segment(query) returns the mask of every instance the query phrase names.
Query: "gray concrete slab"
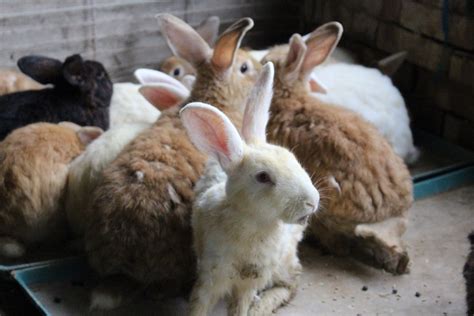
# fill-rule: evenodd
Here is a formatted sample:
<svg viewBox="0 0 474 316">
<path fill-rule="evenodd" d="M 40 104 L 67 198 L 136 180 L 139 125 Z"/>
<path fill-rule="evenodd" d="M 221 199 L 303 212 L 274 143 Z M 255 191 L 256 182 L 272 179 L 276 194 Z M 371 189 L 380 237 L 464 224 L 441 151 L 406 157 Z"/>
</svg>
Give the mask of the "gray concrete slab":
<svg viewBox="0 0 474 316">
<path fill-rule="evenodd" d="M 410 212 L 410 220 L 405 239 L 411 259 L 410 274 L 401 276 L 394 276 L 363 265 L 351 259 L 322 255 L 318 250 L 302 244 L 300 256 L 304 266 L 304 272 L 297 296 L 289 305 L 279 311 L 278 315 L 423 315 L 466 315 L 464 280 L 462 276 L 462 269 L 465 262 L 469 246 L 467 239 L 468 233 L 474 229 L 474 185 L 415 202 Z M 366 291 L 361 290 L 364 286 L 368 287 Z M 415 296 L 418 291 L 419 297 Z"/>
</svg>

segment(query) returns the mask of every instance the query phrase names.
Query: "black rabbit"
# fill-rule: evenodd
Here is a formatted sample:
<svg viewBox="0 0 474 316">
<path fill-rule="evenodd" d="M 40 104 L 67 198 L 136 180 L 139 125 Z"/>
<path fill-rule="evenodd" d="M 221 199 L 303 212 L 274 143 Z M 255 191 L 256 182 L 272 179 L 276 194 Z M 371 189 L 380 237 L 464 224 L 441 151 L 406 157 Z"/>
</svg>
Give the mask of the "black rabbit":
<svg viewBox="0 0 474 316">
<path fill-rule="evenodd" d="M 52 84 L 53 87 L 35 91 L 26 91 L 9 94 L 0 97 L 0 140 L 4 139 L 14 129 L 36 122 L 46 122 L 57 123 L 63 121 L 70 121 L 82 126 L 96 126 L 106 130 L 109 126 L 109 107 L 113 89 L 112 83 L 103 65 L 94 61 L 84 60 L 78 54 L 67 57 L 64 63 L 58 60 L 41 56 L 29 56 L 23 57 L 18 61 L 18 65 L 22 72 L 43 84 Z"/>
</svg>

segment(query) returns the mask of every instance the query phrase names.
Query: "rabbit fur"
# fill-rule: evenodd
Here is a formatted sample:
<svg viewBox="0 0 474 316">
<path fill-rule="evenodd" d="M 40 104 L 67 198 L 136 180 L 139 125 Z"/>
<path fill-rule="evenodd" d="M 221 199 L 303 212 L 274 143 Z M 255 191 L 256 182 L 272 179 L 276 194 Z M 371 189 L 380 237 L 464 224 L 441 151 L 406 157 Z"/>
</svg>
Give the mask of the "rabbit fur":
<svg viewBox="0 0 474 316">
<path fill-rule="evenodd" d="M 105 69 L 99 62 L 83 60 L 79 54 L 67 57 L 64 63 L 52 58 L 37 56 L 27 56 L 20 59 L 17 64 L 23 72 L 43 84 L 53 84 L 54 87 L 33 91 L 26 91 L 0 96 L 0 141 L 13 130 L 28 124 L 41 121 L 55 123 L 63 121 L 70 121 L 82 126 L 96 126 L 106 130 L 109 126 L 109 107 L 113 89 L 112 84 Z"/>
<path fill-rule="evenodd" d="M 0 96 L 3 95 L 21 91 L 32 90 L 39 90 L 45 87 L 24 74 L 18 71 L 6 69 L 2 69 L 4 70 L 0 70 Z"/>
<path fill-rule="evenodd" d="M 162 62 L 160 66 L 160 70 L 165 73 L 177 79 L 177 80 L 184 81 L 186 75 L 196 76 L 196 70 L 194 66 L 190 63 L 184 59 L 177 56 L 170 56 Z M 216 16 L 211 16 L 203 21 L 196 27 L 196 31 L 212 48 L 219 32 L 220 19 Z"/>
<path fill-rule="evenodd" d="M 195 260 L 192 249 L 191 216 L 191 204 L 194 198 L 193 187 L 204 169 L 205 157 L 191 143 L 178 116 L 178 109 L 173 108 L 162 112 L 159 120 L 133 140 L 103 172 L 103 178 L 92 197 L 91 219 L 85 230 L 86 249 L 91 266 L 103 277 L 101 283 L 93 292 L 91 298 L 91 307 L 99 309 L 115 307 L 124 303 L 124 299 L 131 299 L 130 285 L 139 292 L 146 286 L 148 291 L 165 295 L 175 295 L 190 288 L 193 281 Z M 239 20 L 222 34 L 213 50 L 189 25 L 169 14 L 164 14 L 159 17 L 162 32 L 174 52 L 197 67 L 197 79 L 189 100 L 211 103 L 228 115 L 236 124 L 240 124 L 242 114 L 241 106 L 255 81 L 260 65 L 245 52 L 238 50 L 242 37 L 254 24 L 249 18 Z M 240 72 L 242 63 L 250 64 L 245 73 Z"/>
<path fill-rule="evenodd" d="M 268 125 L 269 140 L 292 149 L 308 172 L 314 173 L 328 190 L 329 197 L 324 205 L 324 210 L 311 220 L 309 233 L 315 235 L 325 247 L 334 252 L 345 254 L 350 253 L 352 240 L 362 241 L 361 249 L 374 256 L 373 264 L 392 273 L 404 273 L 408 271 L 408 256 L 401 241 L 401 236 L 406 228 L 407 212 L 413 201 L 411 177 L 406 166 L 376 129 L 353 112 L 326 104 L 314 98 L 310 94 L 308 81 L 313 68 L 323 62 L 337 43 L 342 32 L 342 27 L 337 21 L 321 26 L 305 44 L 298 33 L 291 38 L 289 51 L 283 59 L 279 51 L 275 56 L 270 52 L 263 60 L 275 62 L 275 73 L 274 95 L 271 108 L 272 115 Z"/>
<path fill-rule="evenodd" d="M 266 143 L 265 132 L 272 92 L 273 76 L 273 64 L 265 65 L 248 102 L 244 116 L 242 130 L 243 140 L 228 118 L 213 106 L 197 102 L 189 104 L 181 110 L 181 117 L 191 140 L 203 152 L 209 155 L 208 166 L 199 182 L 204 181 L 193 205 L 192 223 L 194 236 L 194 246 L 198 260 L 198 278 L 190 299 L 192 316 L 208 315 L 219 298 L 229 296 L 229 315 L 269 315 L 281 305 L 288 302 L 294 295 L 302 268 L 297 256 L 297 244 L 301 239 L 306 219 L 318 209 L 319 193 L 314 187 L 310 178 L 293 155 L 286 149 Z M 254 302 L 254 297 L 260 292 L 260 300 Z M 216 172 L 220 174 L 221 181 L 216 182 Z"/>
<path fill-rule="evenodd" d="M 111 128 L 92 144 L 78 157 L 71 164 L 68 177 L 68 187 L 66 199 L 66 210 L 69 224 L 75 234 L 82 237 L 89 216 L 91 197 L 101 178 L 102 171 L 112 162 L 127 144 L 143 131 L 151 126 L 158 117 L 158 115 L 150 117 L 141 116 L 140 109 L 149 114 L 153 112 L 148 110 L 151 106 L 159 115 L 159 110 L 178 105 L 188 97 L 189 91 L 183 95 L 180 91 L 176 92 L 173 86 L 166 84 L 142 85 L 139 90 L 132 92 L 137 93 L 145 92 L 145 96 L 142 96 L 143 101 L 147 104 L 139 102 L 134 104 L 132 99 L 131 104 L 124 103 L 125 99 L 121 99 L 120 103 L 114 105 L 117 107 L 111 107 L 111 113 L 121 105 L 125 106 L 125 112 L 130 112 L 130 118 L 133 118 L 133 113 L 136 113 L 135 121 L 120 124 Z M 174 102 L 170 103 L 172 96 L 175 96 Z M 145 98 L 149 98 L 153 105 L 146 100 Z M 135 105 L 137 109 L 131 107 Z M 154 121 L 149 121 L 154 117 Z"/>
<path fill-rule="evenodd" d="M 66 227 L 64 208 L 63 202 L 67 175 L 70 162 L 83 151 L 86 145 L 101 134 L 102 130 L 96 127 L 80 127 L 71 123 L 52 124 L 48 123 L 35 123 L 15 130 L 0 143 L 0 198 L 2 202 L 0 206 L 0 256 L 9 257 L 19 257 L 25 253 L 25 246 L 43 242 L 57 243 L 65 237 Z"/>
</svg>

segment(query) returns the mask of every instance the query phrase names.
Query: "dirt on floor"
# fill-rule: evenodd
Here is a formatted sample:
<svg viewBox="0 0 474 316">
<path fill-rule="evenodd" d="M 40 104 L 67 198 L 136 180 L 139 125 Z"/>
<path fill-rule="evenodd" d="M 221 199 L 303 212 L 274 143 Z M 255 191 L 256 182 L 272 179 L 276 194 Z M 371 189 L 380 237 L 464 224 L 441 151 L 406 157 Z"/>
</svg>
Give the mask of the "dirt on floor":
<svg viewBox="0 0 474 316">
<path fill-rule="evenodd" d="M 287 307 L 279 310 L 278 315 L 437 315 L 466 315 L 465 288 L 462 270 L 468 253 L 469 245 L 467 236 L 474 228 L 474 186 L 469 186 L 422 200 L 416 201 L 410 211 L 409 224 L 405 239 L 411 259 L 410 273 L 402 276 L 394 276 L 366 266 L 349 258 L 340 258 L 321 254 L 319 250 L 302 244 L 300 255 L 304 268 L 304 272 L 297 296 Z"/>
</svg>

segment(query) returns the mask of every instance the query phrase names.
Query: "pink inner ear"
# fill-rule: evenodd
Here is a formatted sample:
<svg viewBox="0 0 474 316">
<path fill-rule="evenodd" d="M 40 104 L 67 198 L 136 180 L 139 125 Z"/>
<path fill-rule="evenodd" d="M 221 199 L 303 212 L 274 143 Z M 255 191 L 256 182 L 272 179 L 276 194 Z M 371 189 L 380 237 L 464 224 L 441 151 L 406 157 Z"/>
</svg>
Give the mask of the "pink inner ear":
<svg viewBox="0 0 474 316">
<path fill-rule="evenodd" d="M 228 144 L 226 140 L 226 135 L 224 131 L 224 124 L 216 117 L 205 112 L 198 112 L 194 114 L 199 121 L 200 129 L 203 133 L 203 138 L 209 140 L 211 146 L 227 157 L 231 156 L 230 155 Z"/>
<path fill-rule="evenodd" d="M 309 81 L 311 93 L 312 92 L 325 94 L 327 93 L 326 89 L 321 86 L 314 78 L 311 78 Z"/>
<path fill-rule="evenodd" d="M 163 88 L 159 87 L 145 87 L 140 87 L 140 93 L 154 106 L 161 111 L 165 110 L 174 106 L 180 103 L 182 99 L 178 96 L 171 92 Z"/>
</svg>

